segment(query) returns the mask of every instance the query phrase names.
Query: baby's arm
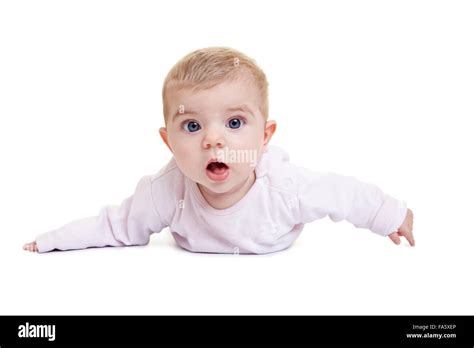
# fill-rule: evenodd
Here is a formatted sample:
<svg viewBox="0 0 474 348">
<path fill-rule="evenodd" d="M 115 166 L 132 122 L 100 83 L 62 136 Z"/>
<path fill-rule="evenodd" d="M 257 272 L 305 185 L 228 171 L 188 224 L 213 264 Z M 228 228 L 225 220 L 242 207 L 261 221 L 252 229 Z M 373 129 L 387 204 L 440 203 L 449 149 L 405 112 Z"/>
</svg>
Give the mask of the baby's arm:
<svg viewBox="0 0 474 348">
<path fill-rule="evenodd" d="M 120 206 L 107 206 L 102 208 L 98 216 L 85 218 L 71 222 L 58 229 L 39 235 L 34 242 L 25 244 L 23 249 L 30 251 L 48 252 L 55 249 L 62 250 L 82 249 L 92 247 L 139 245 L 148 244 L 150 233 L 159 232 L 165 227 L 155 208 L 151 191 L 151 177 L 143 177 L 138 184 L 134 194 L 123 201 Z"/>
<path fill-rule="evenodd" d="M 328 216 L 335 222 L 345 220 L 357 227 L 368 229 L 377 234 L 390 237 L 396 244 L 400 244 L 400 236 L 406 237 L 410 244 L 414 247 L 414 240 L 412 231 L 413 213 L 407 208 L 405 203 L 386 194 L 374 185 L 362 182 L 354 178 L 331 173 L 327 174 L 313 172 L 301 167 L 298 172 L 299 181 L 298 192 L 300 207 L 300 214 L 301 222 L 305 223 Z"/>
</svg>

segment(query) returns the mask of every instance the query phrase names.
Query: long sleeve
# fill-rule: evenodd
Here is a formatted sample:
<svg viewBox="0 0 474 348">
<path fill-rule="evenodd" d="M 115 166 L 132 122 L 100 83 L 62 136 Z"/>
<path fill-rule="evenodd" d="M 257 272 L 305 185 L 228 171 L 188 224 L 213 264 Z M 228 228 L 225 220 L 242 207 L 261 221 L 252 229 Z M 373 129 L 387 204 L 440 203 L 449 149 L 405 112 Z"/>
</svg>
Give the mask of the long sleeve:
<svg viewBox="0 0 474 348">
<path fill-rule="evenodd" d="M 407 208 L 405 202 L 396 199 L 384 193 L 374 185 L 361 182 L 354 178 L 331 173 L 326 174 L 312 172 L 304 168 L 299 168 L 298 175 L 298 196 L 300 204 L 300 216 L 301 222 L 305 223 L 328 216 L 335 222 L 345 220 L 357 227 L 368 229 L 377 234 L 384 236 L 396 231 L 403 222 L 406 214 Z"/>
<path fill-rule="evenodd" d="M 36 240 L 39 252 L 46 252 L 56 249 L 61 250 L 82 249 L 92 247 L 137 245 L 148 244 L 151 233 L 159 232 L 166 226 L 156 209 L 153 200 L 150 176 L 145 176 L 138 183 L 134 194 L 123 201 L 120 206 L 109 205 L 102 208 L 98 216 L 90 217 L 71 222 L 58 229 L 44 233 L 38 236 Z"/>
</svg>

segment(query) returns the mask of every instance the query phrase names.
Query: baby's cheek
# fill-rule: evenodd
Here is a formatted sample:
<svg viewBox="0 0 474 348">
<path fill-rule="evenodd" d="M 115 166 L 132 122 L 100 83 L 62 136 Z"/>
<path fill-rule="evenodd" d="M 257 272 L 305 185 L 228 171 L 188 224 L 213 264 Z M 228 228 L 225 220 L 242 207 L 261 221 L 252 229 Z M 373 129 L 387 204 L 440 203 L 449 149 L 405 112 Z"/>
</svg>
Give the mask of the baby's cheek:
<svg viewBox="0 0 474 348">
<path fill-rule="evenodd" d="M 174 142 L 174 156 L 181 159 L 185 159 L 191 155 L 193 151 L 194 146 L 190 143 L 184 139 L 177 141 Z"/>
<path fill-rule="evenodd" d="M 174 153 L 174 157 L 177 163 L 180 168 L 187 176 L 191 176 L 196 175 L 196 167 L 200 166 L 197 162 L 196 155 L 193 151 L 191 146 L 181 146 L 176 148 L 176 150 Z"/>
</svg>

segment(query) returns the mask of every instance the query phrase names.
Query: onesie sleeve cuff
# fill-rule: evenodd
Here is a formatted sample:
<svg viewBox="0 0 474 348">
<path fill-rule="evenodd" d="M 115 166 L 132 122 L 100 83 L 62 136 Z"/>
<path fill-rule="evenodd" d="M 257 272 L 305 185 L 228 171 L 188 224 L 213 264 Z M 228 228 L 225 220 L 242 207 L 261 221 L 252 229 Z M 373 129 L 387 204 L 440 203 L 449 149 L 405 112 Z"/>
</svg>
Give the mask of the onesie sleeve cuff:
<svg viewBox="0 0 474 348">
<path fill-rule="evenodd" d="M 36 243 L 38 250 L 39 253 L 42 253 L 50 251 L 54 249 L 53 242 L 52 244 L 51 232 L 47 232 L 40 235 L 36 238 Z"/>
<path fill-rule="evenodd" d="M 407 211 L 407 206 L 405 202 L 396 199 L 388 195 L 385 195 L 385 200 L 375 218 L 372 224 L 371 230 L 377 234 L 383 236 L 387 236 L 392 233 L 397 231 L 403 222 L 405 218 Z"/>
</svg>

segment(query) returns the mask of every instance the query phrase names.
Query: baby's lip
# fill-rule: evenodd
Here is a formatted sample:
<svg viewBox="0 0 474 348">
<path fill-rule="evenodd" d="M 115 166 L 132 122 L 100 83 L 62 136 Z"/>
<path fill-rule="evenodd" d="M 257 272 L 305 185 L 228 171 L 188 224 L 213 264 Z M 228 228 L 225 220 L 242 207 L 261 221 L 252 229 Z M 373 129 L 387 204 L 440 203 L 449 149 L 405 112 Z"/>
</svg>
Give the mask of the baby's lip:
<svg viewBox="0 0 474 348">
<path fill-rule="evenodd" d="M 210 158 L 206 164 L 206 169 L 208 165 L 213 162 L 218 162 L 217 159 L 218 158 L 211 158 L 211 160 Z"/>
<path fill-rule="evenodd" d="M 209 164 L 214 162 L 223 163 L 228 167 L 229 166 L 225 163 L 220 161 L 216 158 L 211 158 L 206 164 L 205 168 L 208 169 L 206 168 L 210 165 Z"/>
</svg>

